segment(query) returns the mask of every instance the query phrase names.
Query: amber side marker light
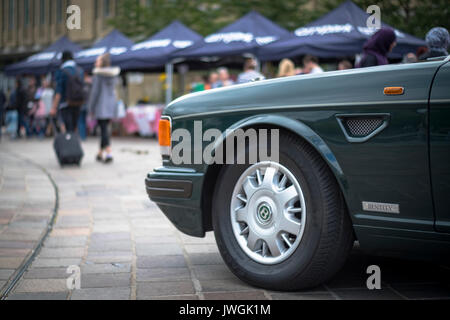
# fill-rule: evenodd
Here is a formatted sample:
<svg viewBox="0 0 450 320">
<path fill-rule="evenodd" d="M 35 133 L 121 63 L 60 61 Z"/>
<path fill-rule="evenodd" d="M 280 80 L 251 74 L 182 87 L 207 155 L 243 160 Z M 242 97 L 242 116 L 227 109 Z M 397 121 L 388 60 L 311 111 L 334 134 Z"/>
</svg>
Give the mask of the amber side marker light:
<svg viewBox="0 0 450 320">
<path fill-rule="evenodd" d="M 402 87 L 385 87 L 384 90 L 384 94 L 387 95 L 403 95 L 404 93 L 404 88 Z"/>
<path fill-rule="evenodd" d="M 161 153 L 164 156 L 170 156 L 171 142 L 171 122 L 170 120 L 166 118 L 162 118 L 159 122 L 159 142 Z"/>
</svg>

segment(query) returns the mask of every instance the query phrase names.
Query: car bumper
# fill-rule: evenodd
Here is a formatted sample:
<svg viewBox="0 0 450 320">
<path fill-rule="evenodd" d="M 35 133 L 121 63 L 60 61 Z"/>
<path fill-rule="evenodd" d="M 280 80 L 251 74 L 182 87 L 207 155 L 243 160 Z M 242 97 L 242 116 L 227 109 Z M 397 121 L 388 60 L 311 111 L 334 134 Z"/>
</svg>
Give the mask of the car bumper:
<svg viewBox="0 0 450 320">
<path fill-rule="evenodd" d="M 145 182 L 147 193 L 152 201 L 155 202 L 171 222 L 182 232 L 195 237 L 204 237 L 205 234 L 201 202 L 202 198 L 202 188 L 204 179 L 204 175 L 188 169 L 178 168 L 158 168 L 148 175 Z"/>
</svg>

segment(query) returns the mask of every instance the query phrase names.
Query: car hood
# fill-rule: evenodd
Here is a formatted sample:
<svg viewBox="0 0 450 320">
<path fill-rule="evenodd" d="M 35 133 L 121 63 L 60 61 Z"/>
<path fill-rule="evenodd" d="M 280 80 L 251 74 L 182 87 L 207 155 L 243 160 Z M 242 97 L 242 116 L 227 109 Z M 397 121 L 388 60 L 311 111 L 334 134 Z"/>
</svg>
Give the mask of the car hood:
<svg viewBox="0 0 450 320">
<path fill-rule="evenodd" d="M 193 118 L 208 115 L 212 116 L 223 113 L 251 111 L 258 108 L 260 113 L 266 110 L 277 110 L 289 108 L 318 107 L 340 104 L 362 104 L 367 101 L 382 102 L 390 98 L 384 95 L 383 90 L 384 86 L 400 86 L 399 78 L 424 80 L 423 76 L 424 72 L 433 73 L 442 62 L 428 62 L 423 63 L 380 66 L 369 68 L 329 72 L 312 75 L 303 75 L 284 78 L 260 81 L 190 94 L 179 98 L 171 103 L 165 110 L 163 114 L 176 118 Z M 397 100 L 405 100 L 414 98 L 413 89 L 406 93 Z"/>
</svg>

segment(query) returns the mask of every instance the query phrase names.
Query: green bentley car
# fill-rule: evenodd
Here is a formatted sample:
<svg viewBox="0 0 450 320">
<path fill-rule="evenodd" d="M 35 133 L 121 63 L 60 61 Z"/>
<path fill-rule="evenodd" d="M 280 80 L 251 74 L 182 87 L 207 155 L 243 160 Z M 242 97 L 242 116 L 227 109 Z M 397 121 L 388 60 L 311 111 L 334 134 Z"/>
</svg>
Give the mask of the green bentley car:
<svg viewBox="0 0 450 320">
<path fill-rule="evenodd" d="M 160 123 L 159 136 L 164 165 L 154 170 L 146 179 L 146 188 L 150 197 L 178 229 L 191 236 L 204 237 L 206 232 L 214 231 L 218 247 L 225 262 L 237 277 L 255 286 L 276 290 L 294 290 L 316 286 L 329 280 L 344 264 L 355 242 L 368 254 L 420 259 L 445 260 L 450 259 L 450 57 L 420 63 L 383 66 L 261 81 L 187 95 L 171 103 L 165 110 Z M 239 141 L 234 132 L 245 132 Z"/>
</svg>

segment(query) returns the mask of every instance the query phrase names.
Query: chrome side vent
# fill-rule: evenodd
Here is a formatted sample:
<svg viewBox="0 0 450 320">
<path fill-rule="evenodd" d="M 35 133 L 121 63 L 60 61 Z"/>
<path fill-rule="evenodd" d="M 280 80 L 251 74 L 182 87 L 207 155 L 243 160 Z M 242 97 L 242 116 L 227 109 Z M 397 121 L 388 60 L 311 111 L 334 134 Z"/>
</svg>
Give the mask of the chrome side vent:
<svg viewBox="0 0 450 320">
<path fill-rule="evenodd" d="M 385 129 L 388 125 L 390 114 L 352 114 L 350 115 L 336 115 L 337 119 L 348 141 L 354 143 L 361 143 L 367 141 Z"/>
</svg>

